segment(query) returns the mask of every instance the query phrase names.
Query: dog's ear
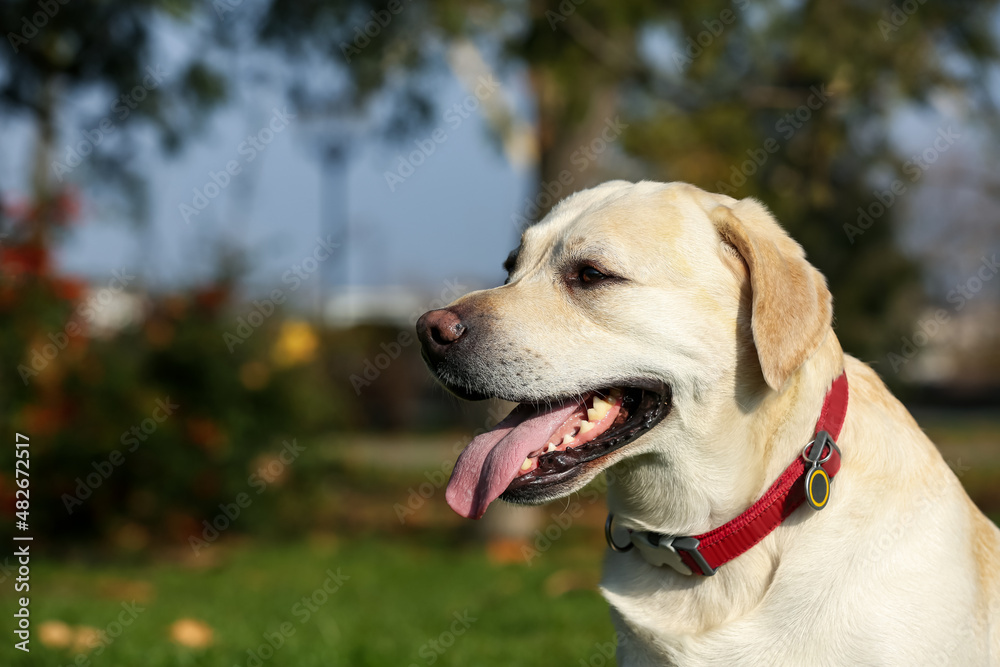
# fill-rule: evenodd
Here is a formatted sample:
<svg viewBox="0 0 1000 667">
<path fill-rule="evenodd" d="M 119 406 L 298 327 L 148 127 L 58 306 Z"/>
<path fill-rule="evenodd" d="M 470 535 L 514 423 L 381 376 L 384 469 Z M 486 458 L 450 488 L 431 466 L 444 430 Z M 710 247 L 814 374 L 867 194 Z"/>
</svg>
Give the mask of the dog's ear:
<svg viewBox="0 0 1000 667">
<path fill-rule="evenodd" d="M 731 244 L 743 259 L 748 270 L 752 299 L 751 331 L 764 378 L 771 388 L 778 391 L 787 380 L 820 346 L 831 327 L 832 311 L 832 298 L 822 274 L 806 261 L 803 249 L 782 229 L 763 205 L 752 199 L 745 199 L 728 206 L 718 206 L 709 213 L 724 242 Z"/>
</svg>

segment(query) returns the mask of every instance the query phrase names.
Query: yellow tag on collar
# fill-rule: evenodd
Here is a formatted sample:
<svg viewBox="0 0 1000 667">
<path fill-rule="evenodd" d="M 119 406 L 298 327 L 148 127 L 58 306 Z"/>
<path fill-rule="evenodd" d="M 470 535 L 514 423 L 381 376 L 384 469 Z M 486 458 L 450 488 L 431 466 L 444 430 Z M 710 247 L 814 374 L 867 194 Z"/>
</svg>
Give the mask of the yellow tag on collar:
<svg viewBox="0 0 1000 667">
<path fill-rule="evenodd" d="M 807 502 L 813 509 L 818 510 L 822 509 L 828 502 L 830 495 L 830 478 L 824 469 L 819 466 L 814 466 L 808 470 L 805 484 L 806 498 Z"/>
</svg>

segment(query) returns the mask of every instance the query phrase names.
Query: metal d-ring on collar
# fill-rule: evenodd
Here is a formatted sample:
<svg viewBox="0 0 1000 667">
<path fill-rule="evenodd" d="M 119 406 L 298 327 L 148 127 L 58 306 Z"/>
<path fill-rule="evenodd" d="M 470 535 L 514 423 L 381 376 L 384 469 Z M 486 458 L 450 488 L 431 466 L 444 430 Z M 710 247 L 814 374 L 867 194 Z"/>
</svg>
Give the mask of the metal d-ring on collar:
<svg viewBox="0 0 1000 667">
<path fill-rule="evenodd" d="M 804 446 L 802 456 L 807 462 L 818 464 L 826 463 L 832 456 L 835 444 L 829 434 L 821 430 L 819 435 Z M 819 452 L 814 452 L 809 449 L 817 444 L 819 440 Z M 829 447 L 828 453 L 824 456 L 822 456 L 823 451 L 827 449 Z"/>
<path fill-rule="evenodd" d="M 614 515 L 609 512 L 605 526 L 605 535 L 607 543 L 613 551 L 621 553 L 627 552 L 634 548 L 635 545 L 630 541 L 626 546 L 619 546 L 614 541 L 612 532 Z"/>
</svg>

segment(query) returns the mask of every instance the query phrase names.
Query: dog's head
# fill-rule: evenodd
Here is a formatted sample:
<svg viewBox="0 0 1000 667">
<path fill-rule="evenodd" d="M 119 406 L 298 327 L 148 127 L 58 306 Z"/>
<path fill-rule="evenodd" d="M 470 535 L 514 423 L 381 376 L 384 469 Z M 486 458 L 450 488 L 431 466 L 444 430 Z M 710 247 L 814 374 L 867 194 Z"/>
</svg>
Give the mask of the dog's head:
<svg viewBox="0 0 1000 667">
<path fill-rule="evenodd" d="M 476 438 L 460 457 L 447 492 L 448 503 L 463 516 L 479 518 L 497 496 L 515 502 L 544 502 L 576 491 L 609 466 L 640 455 L 670 450 L 673 432 L 718 419 L 722 405 L 745 405 L 770 391 L 778 391 L 801 364 L 815 352 L 831 327 L 831 299 L 822 276 L 806 262 L 801 248 L 787 236 L 761 204 L 708 193 L 687 184 L 631 183 L 616 181 L 574 195 L 560 203 L 544 220 L 526 230 L 505 264 L 510 276 L 503 286 L 466 295 L 444 309 L 427 312 L 416 325 L 425 360 L 442 385 L 465 399 L 496 397 L 522 404 L 493 430 Z"/>
</svg>

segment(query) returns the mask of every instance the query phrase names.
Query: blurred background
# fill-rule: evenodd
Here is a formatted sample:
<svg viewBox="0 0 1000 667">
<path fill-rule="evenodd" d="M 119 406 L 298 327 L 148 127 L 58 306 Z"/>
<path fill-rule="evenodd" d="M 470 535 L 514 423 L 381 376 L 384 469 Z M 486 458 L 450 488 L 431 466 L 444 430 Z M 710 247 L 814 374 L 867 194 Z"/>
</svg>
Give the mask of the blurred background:
<svg viewBox="0 0 1000 667">
<path fill-rule="evenodd" d="M 611 178 L 689 181 L 709 190 L 765 201 L 828 279 L 835 299 L 836 329 L 845 350 L 870 363 L 911 409 L 985 512 L 1000 517 L 1000 272 L 999 15 L 996 2 L 745 0 L 694 3 L 578 0 L 515 2 L 376 0 L 205 0 L 4 0 L 0 10 L 0 434 L 3 533 L 31 536 L 31 654 L 13 648 L 17 542 L 0 551 L 1 662 L 10 665 L 612 665 L 613 631 L 596 588 L 603 551 L 603 487 L 541 509 L 492 508 L 482 523 L 463 522 L 447 508 L 442 492 L 457 454 L 477 430 L 493 425 L 510 406 L 460 403 L 433 384 L 420 359 L 412 325 L 422 312 L 503 280 L 502 262 L 522 231 L 566 195 Z M 30 505 L 15 505 L 15 435 L 30 441 Z"/>
</svg>

